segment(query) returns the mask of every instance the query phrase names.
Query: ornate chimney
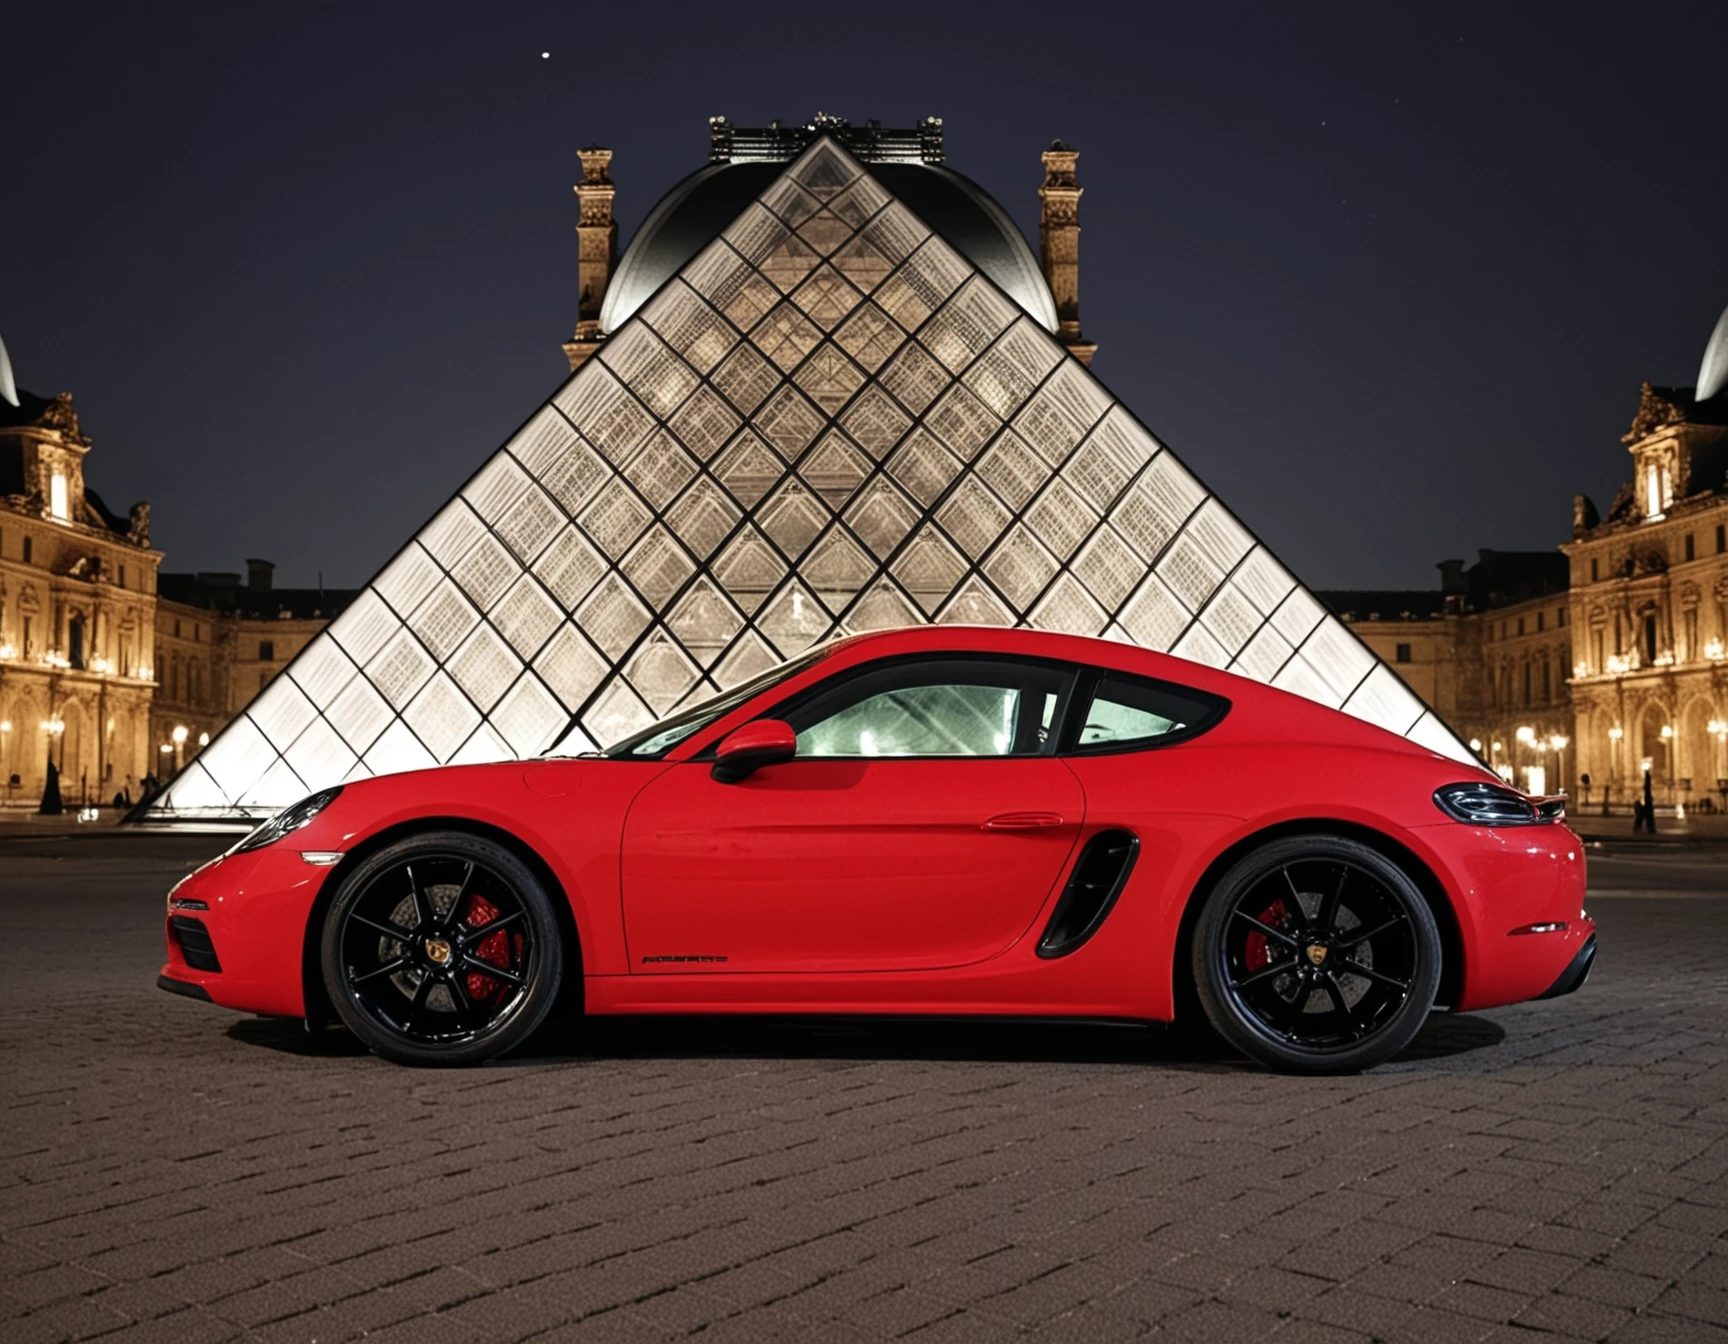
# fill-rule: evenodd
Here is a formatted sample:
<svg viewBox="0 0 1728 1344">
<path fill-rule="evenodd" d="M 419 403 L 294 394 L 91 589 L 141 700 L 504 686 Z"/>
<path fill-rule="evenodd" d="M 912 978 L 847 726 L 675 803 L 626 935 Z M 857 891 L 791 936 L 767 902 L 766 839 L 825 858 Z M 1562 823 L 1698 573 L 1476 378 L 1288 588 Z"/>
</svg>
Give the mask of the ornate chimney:
<svg viewBox="0 0 1728 1344">
<path fill-rule="evenodd" d="M 573 338 L 562 345 L 572 372 L 596 352 L 604 336 L 600 328 L 601 307 L 617 258 L 617 228 L 613 218 L 614 186 L 608 172 L 614 151 L 597 145 L 577 151 L 582 167 L 582 179 L 573 187 L 579 202 L 579 219 L 576 228 L 579 241 L 579 278 L 580 290 L 578 316 Z"/>
<path fill-rule="evenodd" d="M 1058 339 L 1084 364 L 1089 366 L 1097 347 L 1084 339 L 1080 330 L 1078 290 L 1079 202 L 1083 189 L 1076 180 L 1077 150 L 1057 139 L 1042 156 L 1046 176 L 1039 192 L 1041 204 L 1040 248 L 1043 273 L 1055 299 L 1058 318 Z"/>
</svg>

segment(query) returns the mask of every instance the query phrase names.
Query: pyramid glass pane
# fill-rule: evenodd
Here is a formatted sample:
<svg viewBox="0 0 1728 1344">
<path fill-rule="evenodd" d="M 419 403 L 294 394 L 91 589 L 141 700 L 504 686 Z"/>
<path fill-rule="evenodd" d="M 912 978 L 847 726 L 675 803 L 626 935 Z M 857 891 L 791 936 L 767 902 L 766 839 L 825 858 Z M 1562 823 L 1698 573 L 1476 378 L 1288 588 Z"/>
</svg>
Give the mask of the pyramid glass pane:
<svg viewBox="0 0 1728 1344">
<path fill-rule="evenodd" d="M 1126 639 L 1281 686 L 1468 760 L 1458 741 L 1126 408 L 972 263 L 933 233 L 833 142 L 820 140 L 600 347 L 389 563 L 353 604 L 185 769 L 156 804 L 159 814 L 200 815 L 277 809 L 308 788 L 441 762 L 492 760 L 610 743 L 692 697 L 733 685 L 835 633 L 924 620 L 1032 626 Z"/>
</svg>

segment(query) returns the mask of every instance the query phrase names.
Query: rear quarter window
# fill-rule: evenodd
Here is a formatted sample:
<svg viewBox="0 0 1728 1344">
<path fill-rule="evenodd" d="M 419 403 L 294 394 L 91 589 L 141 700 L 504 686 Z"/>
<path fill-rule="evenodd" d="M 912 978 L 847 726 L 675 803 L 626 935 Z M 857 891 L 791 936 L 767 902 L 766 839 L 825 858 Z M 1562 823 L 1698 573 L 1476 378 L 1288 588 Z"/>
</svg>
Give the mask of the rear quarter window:
<svg viewBox="0 0 1728 1344">
<path fill-rule="evenodd" d="M 1189 740 L 1211 729 L 1229 712 L 1230 702 L 1222 697 L 1172 683 L 1116 672 L 1103 672 L 1098 675 L 1067 749 L 1074 754 L 1100 754 L 1150 749 Z"/>
</svg>

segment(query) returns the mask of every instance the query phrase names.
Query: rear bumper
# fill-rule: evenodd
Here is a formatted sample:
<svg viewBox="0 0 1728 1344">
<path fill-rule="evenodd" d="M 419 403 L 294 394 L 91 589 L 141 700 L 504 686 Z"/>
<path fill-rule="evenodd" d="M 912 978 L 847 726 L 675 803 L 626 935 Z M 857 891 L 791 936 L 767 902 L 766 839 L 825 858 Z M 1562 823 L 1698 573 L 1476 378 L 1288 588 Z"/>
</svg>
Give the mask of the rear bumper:
<svg viewBox="0 0 1728 1344">
<path fill-rule="evenodd" d="M 1591 934 L 1572 960 L 1555 981 L 1539 998 L 1544 1000 L 1561 997 L 1572 993 L 1582 987 L 1591 972 L 1596 954 L 1597 944 L 1595 935 Z"/>
</svg>

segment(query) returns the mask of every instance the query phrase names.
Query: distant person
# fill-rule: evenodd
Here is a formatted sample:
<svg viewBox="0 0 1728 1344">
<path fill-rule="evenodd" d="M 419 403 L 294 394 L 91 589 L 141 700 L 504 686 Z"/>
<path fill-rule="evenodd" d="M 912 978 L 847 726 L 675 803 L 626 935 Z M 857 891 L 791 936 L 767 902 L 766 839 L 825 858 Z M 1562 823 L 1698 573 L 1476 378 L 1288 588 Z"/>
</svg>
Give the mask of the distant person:
<svg viewBox="0 0 1728 1344">
<path fill-rule="evenodd" d="M 1642 831 L 1652 835 L 1656 834 L 1652 776 L 1650 770 L 1644 770 L 1643 775 L 1643 794 L 1641 809 Z"/>
<path fill-rule="evenodd" d="M 64 810 L 59 783 L 59 771 L 51 760 L 47 763 L 47 772 L 43 796 L 38 810 L 40 815 L 61 815 Z"/>
</svg>

